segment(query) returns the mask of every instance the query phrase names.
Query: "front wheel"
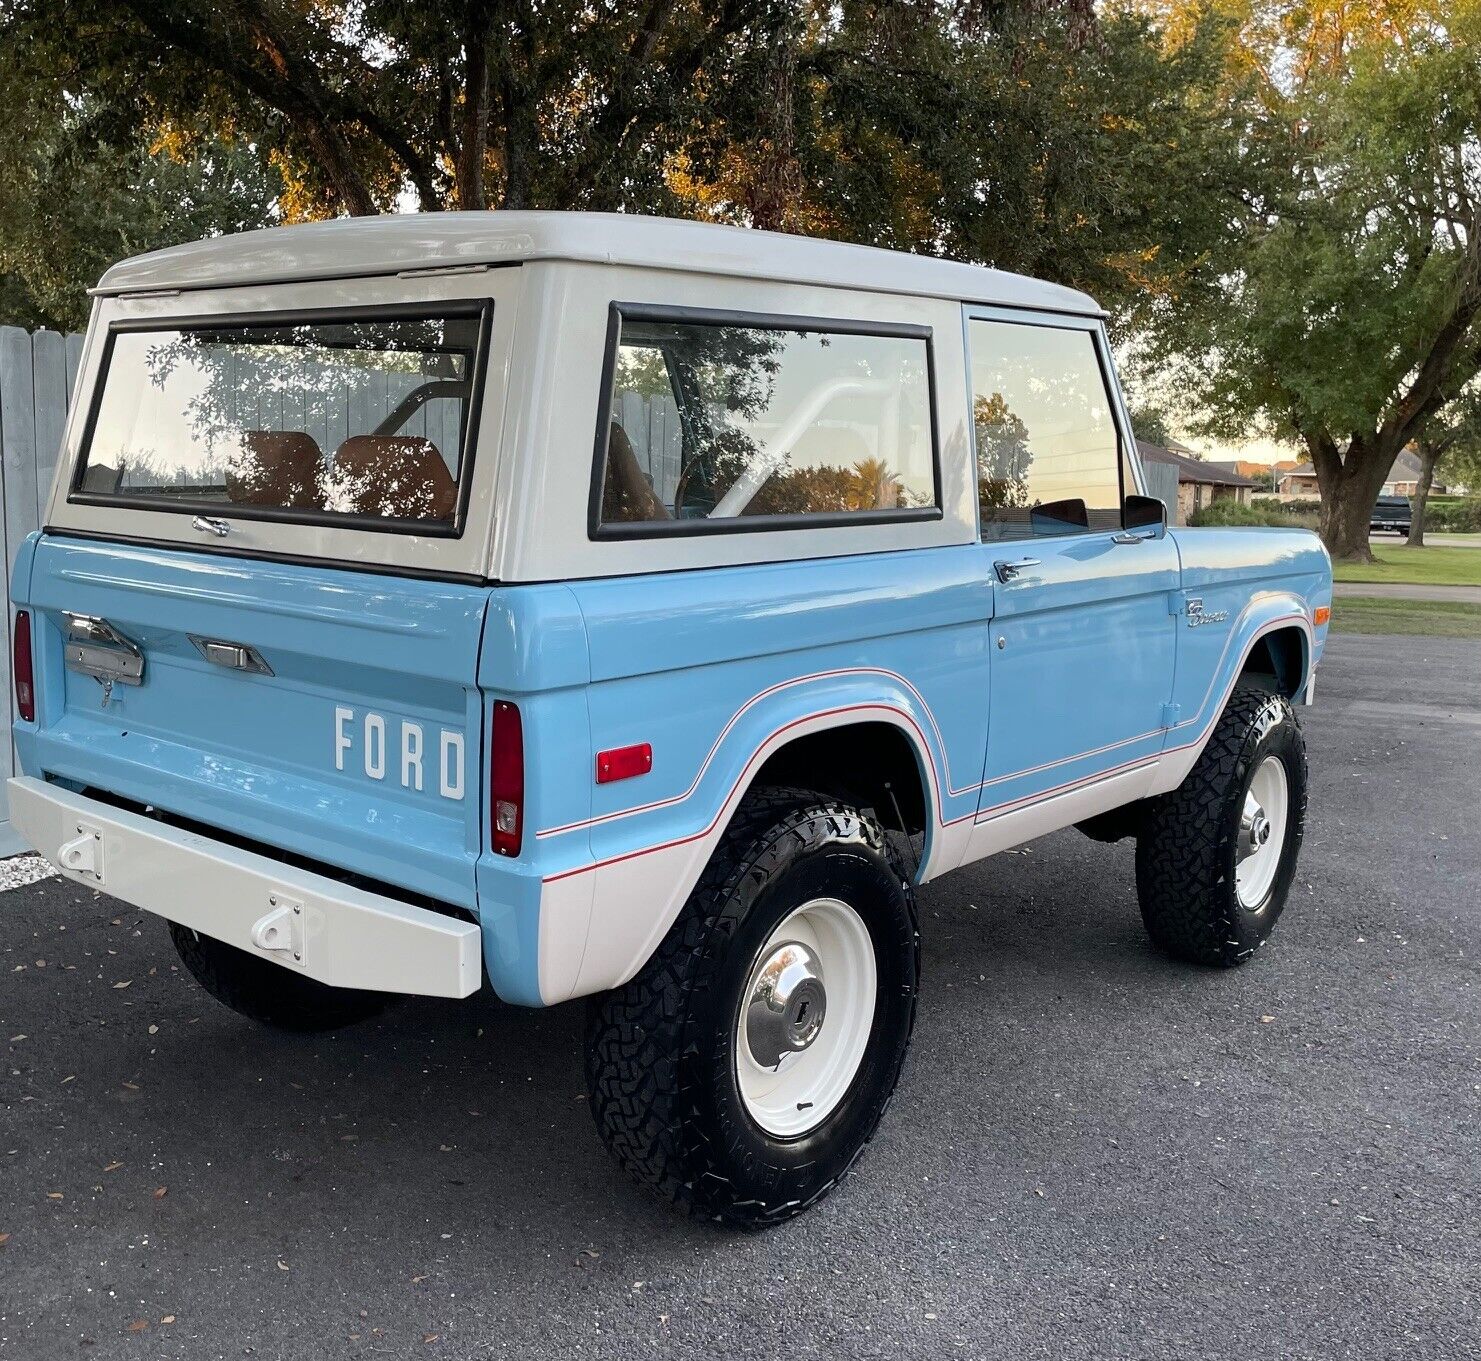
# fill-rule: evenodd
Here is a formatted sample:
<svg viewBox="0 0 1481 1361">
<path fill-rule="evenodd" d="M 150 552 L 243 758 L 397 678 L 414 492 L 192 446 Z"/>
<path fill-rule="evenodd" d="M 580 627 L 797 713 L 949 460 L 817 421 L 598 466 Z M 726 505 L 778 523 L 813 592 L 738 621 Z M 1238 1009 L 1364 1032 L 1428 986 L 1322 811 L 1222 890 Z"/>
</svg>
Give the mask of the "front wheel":
<svg viewBox="0 0 1481 1361">
<path fill-rule="evenodd" d="M 873 815 L 821 794 L 770 789 L 748 797 L 674 926 L 654 955 L 630 983 L 591 1002 L 586 1069 L 592 1111 L 604 1142 L 626 1171 L 693 1215 L 753 1228 L 788 1219 L 817 1201 L 837 1184 L 872 1136 L 896 1086 L 913 1028 L 920 959 L 913 897 L 883 829 Z"/>
<path fill-rule="evenodd" d="M 1145 926 L 1154 943 L 1173 956 L 1193 963 L 1229 967 L 1243 963 L 1265 942 L 1285 906 L 1303 837 L 1307 796 L 1307 767 L 1303 735 L 1287 699 L 1255 687 L 1237 688 L 1191 773 L 1177 790 L 1150 802 L 1139 832 L 1136 860 L 1137 891 Z"/>
</svg>

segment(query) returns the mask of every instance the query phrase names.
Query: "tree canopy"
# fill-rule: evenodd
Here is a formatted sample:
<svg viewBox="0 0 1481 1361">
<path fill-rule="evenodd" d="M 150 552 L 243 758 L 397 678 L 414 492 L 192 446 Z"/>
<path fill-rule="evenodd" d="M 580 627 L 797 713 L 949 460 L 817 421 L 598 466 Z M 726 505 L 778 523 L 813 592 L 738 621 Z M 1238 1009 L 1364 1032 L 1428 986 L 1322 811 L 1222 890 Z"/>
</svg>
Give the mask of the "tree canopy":
<svg viewBox="0 0 1481 1361">
<path fill-rule="evenodd" d="M 1148 363 L 1173 375 L 1206 432 L 1237 436 L 1258 432 L 1300 444 L 1313 460 L 1323 496 L 1323 535 L 1334 554 L 1367 558 L 1367 516 L 1396 456 L 1476 374 L 1481 363 L 1481 9 L 1476 0 L 1388 0 L 1362 7 L 1335 0 L 1271 7 L 1238 1 L 1240 25 L 1231 31 L 1227 99 L 1247 111 L 1239 174 L 1241 211 L 1222 258 L 1157 303 L 1146 329 Z"/>
<path fill-rule="evenodd" d="M 1134 307 L 1206 258 L 1228 220 L 1233 128 L 1203 92 L 1218 79 L 1217 19 L 1195 22 L 1176 49 L 1165 48 L 1150 17 L 1120 10 L 1099 15 L 1088 0 L 719 0 L 627 0 L 606 4 L 298 0 L 5 0 L 0 38 L 15 68 L 64 95 L 137 171 L 167 172 L 136 160 L 161 148 L 219 188 L 228 163 L 244 188 L 249 164 L 275 221 L 415 208 L 529 207 L 646 210 L 814 233 L 996 264 L 1087 287 L 1117 308 Z M 238 225 L 243 201 L 217 202 L 223 229 Z M 202 234 L 199 217 L 181 217 L 179 237 Z M 100 158 L 95 175 L 131 178 Z"/>
</svg>

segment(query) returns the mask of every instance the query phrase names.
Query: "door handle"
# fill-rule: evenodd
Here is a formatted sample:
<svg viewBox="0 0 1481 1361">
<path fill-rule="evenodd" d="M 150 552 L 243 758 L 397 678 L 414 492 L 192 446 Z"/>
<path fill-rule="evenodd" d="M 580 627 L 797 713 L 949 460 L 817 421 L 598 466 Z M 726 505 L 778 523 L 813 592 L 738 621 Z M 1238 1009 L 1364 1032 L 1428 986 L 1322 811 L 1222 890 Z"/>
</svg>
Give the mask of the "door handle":
<svg viewBox="0 0 1481 1361">
<path fill-rule="evenodd" d="M 1024 558 L 1013 562 L 1005 561 L 995 561 L 994 568 L 999 581 L 1006 584 L 1019 576 L 1024 568 L 1040 566 L 1040 560 L 1035 558 Z"/>
<path fill-rule="evenodd" d="M 1123 531 L 1112 536 L 1111 543 L 1124 545 L 1144 543 L 1152 537 L 1151 533 L 1145 534 Z"/>
<path fill-rule="evenodd" d="M 192 528 L 199 532 L 209 533 L 218 537 L 224 537 L 230 534 L 231 526 L 229 522 L 220 518 L 198 515 L 192 519 Z"/>
</svg>

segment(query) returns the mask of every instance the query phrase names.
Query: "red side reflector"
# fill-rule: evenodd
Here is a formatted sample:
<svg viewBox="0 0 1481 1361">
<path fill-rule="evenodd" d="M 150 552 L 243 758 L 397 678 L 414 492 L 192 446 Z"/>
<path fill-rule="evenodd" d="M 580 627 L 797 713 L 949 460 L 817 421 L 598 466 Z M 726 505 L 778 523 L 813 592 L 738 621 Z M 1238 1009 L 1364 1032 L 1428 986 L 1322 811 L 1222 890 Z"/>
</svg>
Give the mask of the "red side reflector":
<svg viewBox="0 0 1481 1361">
<path fill-rule="evenodd" d="M 506 701 L 495 701 L 493 711 L 490 759 L 490 798 L 491 844 L 496 853 L 508 856 L 518 856 L 522 841 L 524 778 L 522 723 L 518 706 Z"/>
<path fill-rule="evenodd" d="M 650 743 L 643 743 L 599 752 L 596 759 L 596 782 L 602 784 L 639 776 L 650 772 L 652 768 L 652 749 Z"/>
<path fill-rule="evenodd" d="M 13 640 L 13 670 L 15 694 L 18 714 L 23 721 L 35 722 L 35 702 L 32 651 L 31 623 L 29 613 L 23 610 L 16 613 Z"/>
</svg>

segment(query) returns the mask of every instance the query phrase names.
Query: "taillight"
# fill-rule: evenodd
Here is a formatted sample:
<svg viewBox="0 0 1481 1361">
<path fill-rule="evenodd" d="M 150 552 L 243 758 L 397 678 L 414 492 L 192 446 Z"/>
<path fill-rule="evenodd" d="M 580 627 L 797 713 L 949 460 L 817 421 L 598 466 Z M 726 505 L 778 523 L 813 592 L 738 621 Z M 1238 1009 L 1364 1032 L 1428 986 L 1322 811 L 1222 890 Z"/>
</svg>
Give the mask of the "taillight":
<svg viewBox="0 0 1481 1361">
<path fill-rule="evenodd" d="M 492 848 L 496 853 L 511 856 L 519 855 L 522 839 L 524 780 L 522 724 L 518 706 L 506 701 L 496 701 L 493 708 L 490 760 L 490 811 Z"/>
<path fill-rule="evenodd" d="M 16 613 L 13 640 L 13 670 L 15 694 L 18 714 L 23 721 L 31 722 L 35 721 L 35 702 L 32 651 L 31 624 L 29 613 L 23 610 Z"/>
</svg>

